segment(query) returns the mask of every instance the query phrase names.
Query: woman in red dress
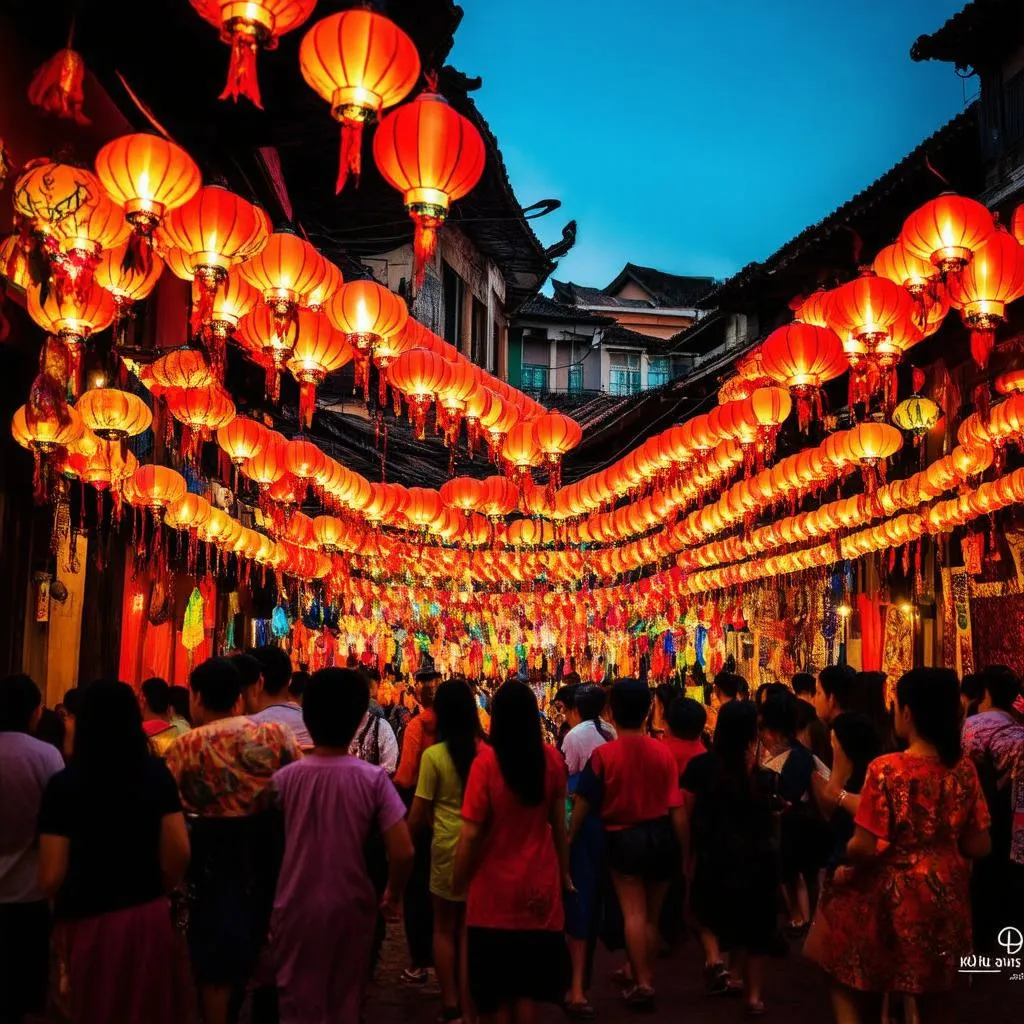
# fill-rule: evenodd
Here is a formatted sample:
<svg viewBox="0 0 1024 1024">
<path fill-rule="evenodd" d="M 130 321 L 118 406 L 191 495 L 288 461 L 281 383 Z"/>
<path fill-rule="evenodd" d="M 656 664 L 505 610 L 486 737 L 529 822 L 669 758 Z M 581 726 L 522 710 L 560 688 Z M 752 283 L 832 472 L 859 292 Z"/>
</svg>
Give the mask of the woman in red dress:
<svg viewBox="0 0 1024 1024">
<path fill-rule="evenodd" d="M 954 672 L 942 669 L 917 669 L 904 675 L 897 684 L 896 731 L 908 744 L 906 751 L 877 758 L 869 766 L 855 817 L 855 832 L 846 849 L 846 861 L 827 885 L 804 951 L 833 978 L 833 1007 L 837 1024 L 856 1024 L 879 1019 L 879 1003 L 884 992 L 912 994 L 918 998 L 922 1024 L 953 1019 L 953 1001 L 949 998 L 961 956 L 971 950 L 969 862 L 989 852 L 989 817 L 974 765 L 960 754 L 959 689 Z"/>
</svg>

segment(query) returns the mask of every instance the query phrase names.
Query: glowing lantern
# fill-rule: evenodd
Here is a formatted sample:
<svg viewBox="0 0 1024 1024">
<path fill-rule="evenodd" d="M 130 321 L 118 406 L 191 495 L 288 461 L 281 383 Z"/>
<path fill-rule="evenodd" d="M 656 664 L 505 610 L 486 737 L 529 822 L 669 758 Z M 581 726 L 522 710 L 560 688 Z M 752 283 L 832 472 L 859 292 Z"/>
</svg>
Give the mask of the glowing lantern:
<svg viewBox="0 0 1024 1024">
<path fill-rule="evenodd" d="M 341 149 L 336 191 L 341 192 L 350 173 L 359 181 L 363 126 L 377 119 L 384 109 L 400 103 L 415 85 L 420 73 L 419 55 L 411 39 L 389 19 L 366 9 L 355 9 L 329 15 L 315 24 L 304 36 L 299 51 L 300 69 L 305 80 L 321 97 L 330 103 L 332 116 L 342 124 Z"/>
<path fill-rule="evenodd" d="M 149 428 L 152 422 L 152 412 L 142 399 L 132 393 L 112 388 L 94 388 L 83 393 L 76 404 L 76 408 L 86 426 L 102 439 L 108 441 L 121 441 L 140 434 Z"/>
<path fill-rule="evenodd" d="M 970 261 L 974 254 L 993 232 L 994 226 L 992 215 L 985 206 L 971 199 L 950 193 L 946 193 L 926 203 L 908 217 L 903 226 L 899 241 L 913 255 L 934 265 L 944 274 L 961 271 Z"/>
<path fill-rule="evenodd" d="M 259 49 L 276 50 L 280 36 L 301 26 L 309 17 L 315 6 L 316 0 L 189 0 L 193 7 L 205 21 L 219 29 L 222 41 L 231 46 L 231 56 L 226 87 L 219 98 L 237 100 L 241 95 L 251 101 L 257 108 L 262 109 L 256 66 L 256 56 Z"/>
<path fill-rule="evenodd" d="M 751 419 L 756 425 L 758 436 L 758 457 L 761 462 L 771 459 L 774 455 L 776 439 L 781 426 L 788 417 L 792 409 L 792 401 L 787 390 L 776 387 L 767 387 L 755 390 L 745 404 L 749 410 Z"/>
<path fill-rule="evenodd" d="M 483 506 L 486 495 L 486 486 L 482 481 L 469 477 L 456 477 L 446 482 L 440 489 L 440 495 L 442 500 L 447 507 L 460 510 L 465 513 L 478 510 Z"/>
<path fill-rule="evenodd" d="M 313 482 L 322 472 L 326 465 L 326 455 L 314 444 L 301 438 L 297 438 L 287 442 L 284 454 L 284 462 L 286 470 L 298 480 L 303 483 Z"/>
<path fill-rule="evenodd" d="M 544 414 L 533 421 L 534 434 L 537 445 L 549 468 L 549 491 L 553 501 L 553 492 L 560 484 L 562 458 L 582 441 L 582 429 L 574 419 L 555 411 Z"/>
<path fill-rule="evenodd" d="M 502 451 L 507 473 L 518 487 L 522 488 L 529 478 L 529 472 L 532 467 L 540 465 L 542 461 L 542 455 L 538 447 L 534 427 L 534 421 L 520 420 L 509 431 L 505 438 Z"/>
<path fill-rule="evenodd" d="M 997 376 L 994 383 L 995 389 L 999 394 L 1006 395 L 1020 393 L 1024 393 L 1024 369 L 1013 369 Z"/>
<path fill-rule="evenodd" d="M 121 206 L 138 239 L 146 241 L 144 248 L 129 243 L 129 261 L 141 271 L 146 270 L 146 257 L 154 229 L 159 226 L 167 212 L 184 204 L 198 191 L 201 181 L 199 169 L 187 152 L 169 140 L 153 134 L 128 134 L 115 139 L 103 146 L 97 154 L 95 163 L 97 176 L 112 199 Z"/>
<path fill-rule="evenodd" d="M 903 439 L 899 431 L 894 427 L 884 423 L 870 421 L 859 424 L 846 433 L 845 446 L 850 457 L 861 465 L 866 493 L 873 494 L 879 478 L 884 480 L 885 472 L 885 461 L 902 447 Z"/>
<path fill-rule="evenodd" d="M 489 407 L 480 417 L 480 425 L 486 432 L 489 451 L 492 461 L 496 461 L 508 433 L 518 421 L 520 415 L 516 407 L 493 391 Z"/>
<path fill-rule="evenodd" d="M 368 361 L 370 354 L 378 351 L 383 341 L 401 333 L 408 319 L 408 311 L 405 302 L 397 295 L 372 280 L 358 280 L 344 283 L 337 291 L 327 306 L 326 313 L 332 324 L 346 336 L 356 353 L 356 386 L 362 386 L 366 395 L 368 387 Z M 381 405 L 384 400 L 382 379 L 381 384 Z"/>
<path fill-rule="evenodd" d="M 43 415 L 36 412 L 27 404 L 17 409 L 12 420 L 11 433 L 17 443 L 32 452 L 34 466 L 33 481 L 35 501 L 41 504 L 49 499 L 54 480 L 54 468 L 63 457 L 67 447 L 81 438 L 85 430 L 81 416 L 72 408 L 66 406 L 60 410 L 49 410 Z"/>
<path fill-rule="evenodd" d="M 913 371 L 913 394 L 897 405 L 892 414 L 892 421 L 899 428 L 913 437 L 923 458 L 924 437 L 938 422 L 941 416 L 941 409 L 935 402 L 919 393 L 924 383 L 924 373 L 916 367 Z"/>
<path fill-rule="evenodd" d="M 880 250 L 875 259 L 872 268 L 879 277 L 883 277 L 904 288 L 914 299 L 922 299 L 937 275 L 934 266 L 930 261 L 912 253 L 899 241 Z"/>
<path fill-rule="evenodd" d="M 296 342 L 298 321 L 283 325 L 265 304 L 260 303 L 238 322 L 237 339 L 255 358 L 258 364 L 264 367 L 266 374 L 266 393 L 268 398 L 276 403 L 280 398 L 280 374 L 290 358 Z"/>
<path fill-rule="evenodd" d="M 965 324 L 972 330 L 971 341 L 972 356 L 980 367 L 985 368 L 994 345 L 996 327 L 1006 322 L 1005 306 L 1024 294 L 1024 250 L 1012 235 L 1000 229 L 993 232 L 985 243 L 975 250 L 973 259 L 951 286 L 951 298 L 960 309 Z"/>
<path fill-rule="evenodd" d="M 499 520 L 516 509 L 519 499 L 519 490 L 508 480 L 500 475 L 486 478 L 483 482 L 485 489 L 484 498 L 480 511 L 493 521 Z"/>
<path fill-rule="evenodd" d="M 150 295 L 165 267 L 159 258 L 150 258 L 144 268 L 138 264 L 126 260 L 127 245 L 103 252 L 95 269 L 94 282 L 110 294 L 114 302 L 118 322 L 122 323 L 130 316 L 133 304 L 144 299 Z"/>
<path fill-rule="evenodd" d="M 150 509 L 155 515 L 164 509 L 183 498 L 187 490 L 186 481 L 180 474 L 166 466 L 158 465 L 145 465 L 136 470 L 131 479 L 131 503 Z"/>
<path fill-rule="evenodd" d="M 264 448 L 244 462 L 240 468 L 241 473 L 258 485 L 260 491 L 264 492 L 284 477 L 287 472 L 285 464 L 285 442 L 283 437 L 275 432 L 266 431 Z"/>
<path fill-rule="evenodd" d="M 323 314 L 302 310 L 298 315 L 296 339 L 287 366 L 300 385 L 299 416 L 300 425 L 311 426 L 316 400 L 316 387 L 323 382 L 327 375 L 339 369 L 352 359 L 353 353 L 344 335 L 337 331 Z"/>
<path fill-rule="evenodd" d="M 235 418 L 236 412 L 234 402 L 220 387 L 215 385 L 202 388 L 170 388 L 165 396 L 170 413 L 182 424 L 181 451 L 186 462 L 192 465 L 196 462 L 201 444 L 211 438 L 213 432 L 227 425 Z"/>
<path fill-rule="evenodd" d="M 254 308 L 260 297 L 258 292 L 248 284 L 235 268 L 229 271 L 225 280 L 215 293 L 209 306 L 208 322 L 202 326 L 202 332 L 210 358 L 211 367 L 217 379 L 223 383 L 227 339 L 235 332 L 242 317 Z M 194 308 L 198 311 L 203 303 L 202 287 L 193 280 L 192 292 Z"/>
<path fill-rule="evenodd" d="M 450 370 L 449 379 L 445 388 L 438 396 L 439 413 L 443 409 L 443 421 L 441 425 L 444 431 L 446 445 L 454 446 L 457 441 L 463 417 L 470 397 L 478 387 L 478 370 L 466 360 L 461 358 L 449 364 Z"/>
<path fill-rule="evenodd" d="M 767 376 L 788 388 L 797 401 L 798 419 L 801 430 L 806 430 L 812 418 L 820 419 L 822 413 L 821 400 L 821 388 L 828 381 L 840 376 L 849 366 L 839 337 L 831 329 L 797 321 L 779 328 L 772 332 L 761 346 L 761 364 Z"/>
<path fill-rule="evenodd" d="M 318 516 L 312 520 L 312 537 L 317 545 L 324 551 L 330 553 L 337 553 L 345 549 L 343 542 L 348 534 L 344 523 L 335 516 Z"/>
<path fill-rule="evenodd" d="M 300 305 L 314 312 L 323 312 L 327 303 L 334 295 L 343 283 L 343 277 L 339 268 L 332 262 L 321 256 L 323 262 L 324 276 L 303 299 Z"/>
<path fill-rule="evenodd" d="M 164 388 L 185 389 L 200 389 L 213 386 L 216 381 L 202 354 L 197 350 L 186 348 L 172 349 L 149 365 L 155 383 Z"/>
<path fill-rule="evenodd" d="M 88 292 L 93 282 L 95 270 L 103 250 L 120 246 L 129 238 L 130 229 L 120 208 L 101 193 L 92 202 L 84 203 L 51 225 L 51 237 L 58 247 L 51 255 L 51 264 L 54 269 L 54 282 L 60 299 L 69 289 L 73 289 L 78 300 L 82 300 Z"/>
<path fill-rule="evenodd" d="M 422 93 L 413 101 L 388 114 L 379 126 L 374 139 L 374 157 L 383 177 L 403 194 L 403 200 L 415 224 L 415 282 L 417 289 L 422 284 L 426 263 L 432 259 L 437 247 L 437 232 L 445 221 L 451 203 L 465 195 L 475 186 L 483 171 L 485 160 L 484 141 L 471 122 L 451 108 L 443 97 L 432 91 Z"/>
<path fill-rule="evenodd" d="M 220 185 L 203 186 L 188 202 L 166 214 L 160 233 L 173 248 L 181 249 L 184 267 L 201 286 L 201 299 L 196 318 L 202 325 L 209 322 L 214 294 L 226 278 L 229 270 L 258 253 L 267 242 L 269 231 L 267 219 L 260 209 Z M 168 266 L 180 277 L 177 261 L 168 255 Z"/>
<path fill-rule="evenodd" d="M 408 489 L 409 503 L 404 513 L 408 521 L 415 527 L 425 530 L 440 519 L 444 511 L 440 495 L 437 491 L 419 487 L 412 487 Z"/>
<path fill-rule="evenodd" d="M 260 293 L 283 331 L 296 320 L 298 310 L 305 301 L 305 297 L 312 293 L 327 276 L 326 264 L 318 250 L 291 230 L 287 229 L 273 233 L 259 253 L 240 265 L 239 272 L 246 281 Z"/>
<path fill-rule="evenodd" d="M 236 416 L 233 420 L 217 430 L 216 437 L 217 444 L 228 456 L 234 466 L 239 467 L 261 453 L 271 440 L 265 427 L 257 421 L 245 416 Z"/>
<path fill-rule="evenodd" d="M 425 439 L 426 415 L 436 395 L 444 390 L 450 378 L 450 363 L 434 353 L 423 349 L 414 349 L 400 355 L 388 368 L 388 378 L 392 386 L 403 394 L 409 407 L 410 417 L 414 425 L 418 439 Z"/>
<path fill-rule="evenodd" d="M 814 292 L 802 302 L 795 314 L 795 319 L 806 324 L 818 327 L 830 327 L 828 316 L 828 306 L 831 300 L 832 292 L 824 289 Z"/>
</svg>

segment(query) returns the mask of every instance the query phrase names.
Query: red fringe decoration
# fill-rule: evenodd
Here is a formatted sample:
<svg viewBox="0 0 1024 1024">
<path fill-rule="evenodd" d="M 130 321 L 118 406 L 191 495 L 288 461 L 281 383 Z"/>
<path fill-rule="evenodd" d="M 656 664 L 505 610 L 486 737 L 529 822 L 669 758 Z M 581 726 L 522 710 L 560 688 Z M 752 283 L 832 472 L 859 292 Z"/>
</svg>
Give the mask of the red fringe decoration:
<svg viewBox="0 0 1024 1024">
<path fill-rule="evenodd" d="M 256 60 L 258 45 L 254 38 L 238 31 L 232 34 L 231 44 L 232 48 L 227 83 L 219 98 L 223 100 L 230 99 L 236 102 L 240 96 L 245 97 L 259 109 L 263 109 L 258 81 Z"/>
<path fill-rule="evenodd" d="M 316 383 L 312 381 L 300 381 L 299 414 L 300 424 L 308 428 L 312 427 L 313 416 L 316 406 Z"/>
<path fill-rule="evenodd" d="M 66 48 L 59 51 L 36 70 L 28 89 L 28 98 L 31 104 L 51 114 L 74 121 L 84 126 L 92 123 L 83 113 L 84 97 L 83 86 L 85 67 L 82 57 L 74 50 Z"/>
<path fill-rule="evenodd" d="M 415 287 L 417 291 L 422 287 L 427 264 L 432 260 L 436 252 L 438 241 L 438 231 L 444 222 L 444 217 L 435 217 L 427 214 L 411 212 L 415 223 L 414 248 L 415 258 Z"/>
<path fill-rule="evenodd" d="M 342 191 L 350 174 L 358 187 L 361 170 L 361 153 L 364 122 L 346 118 L 342 120 L 339 167 L 336 183 L 336 194 Z"/>
<path fill-rule="evenodd" d="M 972 330 L 971 335 L 971 353 L 977 365 L 982 369 L 987 368 L 988 362 L 994 347 L 995 335 L 994 330 Z"/>
</svg>

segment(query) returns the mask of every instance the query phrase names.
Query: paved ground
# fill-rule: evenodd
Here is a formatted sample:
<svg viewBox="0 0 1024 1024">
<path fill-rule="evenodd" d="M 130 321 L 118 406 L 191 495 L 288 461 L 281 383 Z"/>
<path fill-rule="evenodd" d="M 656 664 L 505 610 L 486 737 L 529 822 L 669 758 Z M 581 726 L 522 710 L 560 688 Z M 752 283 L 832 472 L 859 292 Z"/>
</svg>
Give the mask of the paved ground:
<svg viewBox="0 0 1024 1024">
<path fill-rule="evenodd" d="M 660 961 L 656 977 L 659 996 L 658 1020 L 688 1024 L 726 1024 L 747 1020 L 742 1000 L 707 997 L 703 993 L 701 970 L 702 958 L 696 941 L 682 944 L 672 956 Z M 825 981 L 818 969 L 794 950 L 788 957 L 770 961 L 766 997 L 768 1021 L 828 1024 L 832 1021 Z M 368 1024 L 433 1024 L 441 1004 L 435 986 L 432 993 L 405 988 L 396 980 L 406 964 L 404 944 L 393 929 L 387 940 L 367 1016 Z M 977 989 L 958 991 L 956 1024 L 1020 1024 L 1024 1017 L 1024 981 L 1012 982 L 1006 974 L 999 977 L 985 977 Z M 618 962 L 603 950 L 598 954 L 592 998 L 602 1024 L 636 1024 L 637 1016 L 619 1005 L 619 990 L 609 977 Z M 566 1020 L 559 1009 L 552 1007 L 543 1010 L 540 1024 L 553 1024 Z"/>
</svg>

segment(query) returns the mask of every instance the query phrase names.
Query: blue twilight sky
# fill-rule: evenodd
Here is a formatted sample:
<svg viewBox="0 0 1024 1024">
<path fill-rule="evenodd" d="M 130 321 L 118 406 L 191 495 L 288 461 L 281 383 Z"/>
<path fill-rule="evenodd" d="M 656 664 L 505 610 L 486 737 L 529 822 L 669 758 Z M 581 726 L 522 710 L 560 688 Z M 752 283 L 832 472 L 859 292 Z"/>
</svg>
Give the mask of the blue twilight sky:
<svg viewBox="0 0 1024 1024">
<path fill-rule="evenodd" d="M 911 62 L 909 48 L 918 35 L 936 30 L 965 0 L 515 0 L 460 0 L 466 12 L 449 62 L 468 74 L 484 77 L 476 101 L 498 138 L 514 187 L 523 206 L 545 197 L 562 199 L 562 209 L 534 224 L 546 245 L 557 240 L 565 220 L 578 220 L 578 245 L 561 263 L 554 276 L 602 288 L 629 261 L 678 273 L 726 277 L 751 260 L 759 260 L 862 189 L 958 112 L 976 93 L 976 79 L 961 81 L 950 64 Z"/>
</svg>

